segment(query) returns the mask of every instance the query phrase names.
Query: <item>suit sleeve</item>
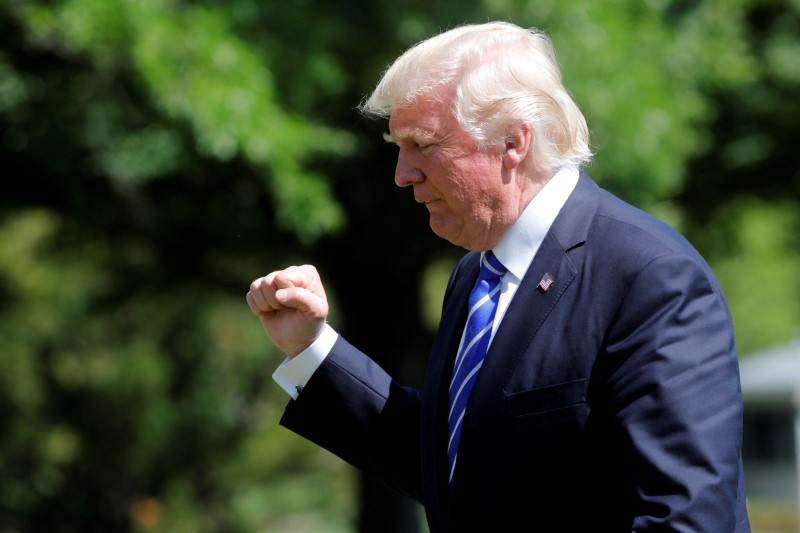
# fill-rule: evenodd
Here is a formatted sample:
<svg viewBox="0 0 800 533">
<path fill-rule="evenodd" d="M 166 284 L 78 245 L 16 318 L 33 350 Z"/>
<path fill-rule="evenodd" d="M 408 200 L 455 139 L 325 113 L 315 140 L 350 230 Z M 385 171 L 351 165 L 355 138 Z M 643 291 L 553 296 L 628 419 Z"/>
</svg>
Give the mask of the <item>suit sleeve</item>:
<svg viewBox="0 0 800 533">
<path fill-rule="evenodd" d="M 664 255 L 651 260 L 634 279 L 609 332 L 606 355 L 614 363 L 605 390 L 619 433 L 619 451 L 630 485 L 635 491 L 633 531 L 692 531 L 727 532 L 736 530 L 735 520 L 743 483 L 739 476 L 742 421 L 740 385 L 731 319 L 724 296 L 708 270 L 690 258 L 678 255 Z"/>
<path fill-rule="evenodd" d="M 290 401 L 281 420 L 282 425 L 332 452 L 352 465 L 377 477 L 393 488 L 417 500 L 421 501 L 419 428 L 420 402 L 417 391 L 398 384 L 378 365 L 340 336 L 328 356 L 310 379 L 296 400 Z"/>
</svg>

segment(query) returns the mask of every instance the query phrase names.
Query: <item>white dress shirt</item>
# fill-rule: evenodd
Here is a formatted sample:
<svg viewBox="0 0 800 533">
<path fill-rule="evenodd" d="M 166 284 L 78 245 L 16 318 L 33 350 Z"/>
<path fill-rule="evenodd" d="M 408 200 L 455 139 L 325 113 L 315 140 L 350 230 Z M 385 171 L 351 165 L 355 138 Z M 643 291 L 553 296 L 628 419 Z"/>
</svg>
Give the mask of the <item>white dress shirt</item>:
<svg viewBox="0 0 800 533">
<path fill-rule="evenodd" d="M 493 326 L 492 339 L 515 293 L 553 222 L 577 184 L 579 175 L 578 167 L 572 166 L 565 166 L 558 171 L 531 201 L 493 250 L 494 254 L 508 270 L 501 280 L 501 291 Z M 326 324 L 324 331 L 316 341 L 292 359 L 287 358 L 273 373 L 273 378 L 294 400 L 330 351 L 338 338 L 338 334 L 330 325 Z"/>
</svg>

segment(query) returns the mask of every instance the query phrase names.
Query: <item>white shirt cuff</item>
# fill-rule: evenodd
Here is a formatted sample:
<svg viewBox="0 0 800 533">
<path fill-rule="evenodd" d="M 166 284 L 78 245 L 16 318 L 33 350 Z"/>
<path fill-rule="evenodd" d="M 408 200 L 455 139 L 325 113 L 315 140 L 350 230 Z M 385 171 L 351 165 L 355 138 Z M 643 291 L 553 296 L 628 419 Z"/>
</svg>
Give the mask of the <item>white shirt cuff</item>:
<svg viewBox="0 0 800 533">
<path fill-rule="evenodd" d="M 275 371 L 272 376 L 275 381 L 294 399 L 296 399 L 311 377 L 327 356 L 338 338 L 338 334 L 333 328 L 326 324 L 322 333 L 310 346 L 292 358 L 287 358 Z"/>
</svg>

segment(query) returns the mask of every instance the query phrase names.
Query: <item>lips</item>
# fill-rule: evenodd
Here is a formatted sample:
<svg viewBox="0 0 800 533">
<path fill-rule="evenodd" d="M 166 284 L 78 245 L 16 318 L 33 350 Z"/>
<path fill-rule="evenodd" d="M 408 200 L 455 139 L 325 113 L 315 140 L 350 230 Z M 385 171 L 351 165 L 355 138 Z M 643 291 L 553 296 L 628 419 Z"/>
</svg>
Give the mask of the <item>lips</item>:
<svg viewBox="0 0 800 533">
<path fill-rule="evenodd" d="M 431 203 L 435 202 L 439 200 L 439 198 L 425 198 L 415 197 L 415 201 L 421 204 L 423 204 L 427 205 Z"/>
<path fill-rule="evenodd" d="M 429 208 L 434 204 L 444 201 L 441 197 L 437 196 L 430 196 L 419 193 L 421 192 L 417 189 L 415 192 L 414 198 L 417 203 L 422 204 Z"/>
</svg>

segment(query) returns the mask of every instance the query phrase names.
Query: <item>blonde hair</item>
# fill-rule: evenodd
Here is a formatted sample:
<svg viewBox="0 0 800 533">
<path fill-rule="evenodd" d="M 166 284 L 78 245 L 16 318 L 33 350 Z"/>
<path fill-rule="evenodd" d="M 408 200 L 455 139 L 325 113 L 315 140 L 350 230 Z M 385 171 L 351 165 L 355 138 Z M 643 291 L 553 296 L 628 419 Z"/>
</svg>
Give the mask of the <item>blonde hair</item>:
<svg viewBox="0 0 800 533">
<path fill-rule="evenodd" d="M 453 94 L 451 112 L 463 129 L 482 147 L 502 145 L 509 128 L 515 124 L 526 123 L 532 129 L 534 140 L 533 155 L 536 166 L 543 169 L 556 169 L 568 164 L 583 165 L 591 161 L 592 154 L 589 144 L 589 133 L 584 116 L 563 85 L 553 46 L 545 34 L 535 29 L 528 30 L 507 22 L 494 22 L 485 24 L 461 26 L 416 44 L 397 59 L 386 71 L 375 89 L 359 106 L 365 115 L 389 118 L 394 108 L 411 106 L 418 97 L 441 97 L 447 90 Z"/>
</svg>

